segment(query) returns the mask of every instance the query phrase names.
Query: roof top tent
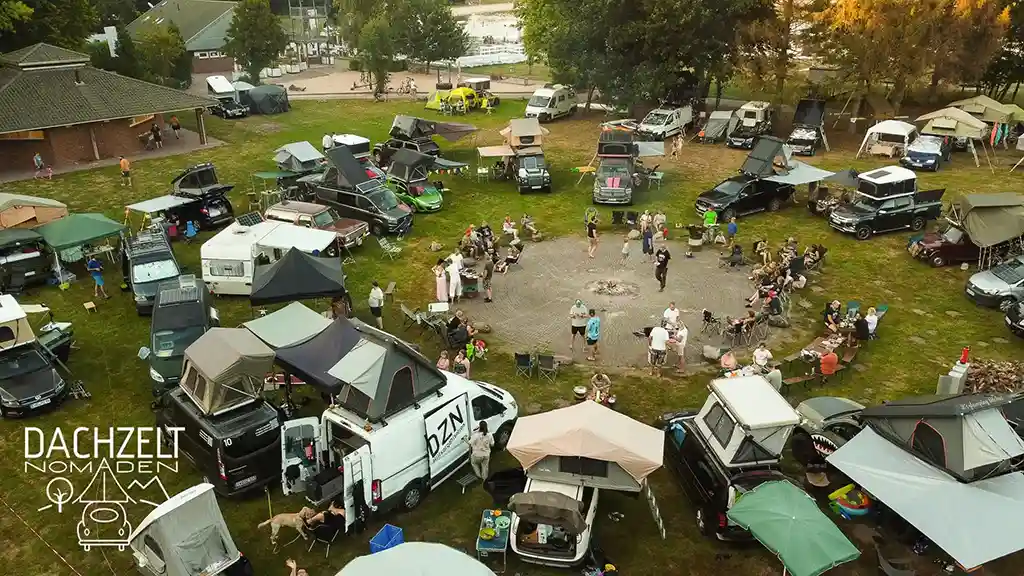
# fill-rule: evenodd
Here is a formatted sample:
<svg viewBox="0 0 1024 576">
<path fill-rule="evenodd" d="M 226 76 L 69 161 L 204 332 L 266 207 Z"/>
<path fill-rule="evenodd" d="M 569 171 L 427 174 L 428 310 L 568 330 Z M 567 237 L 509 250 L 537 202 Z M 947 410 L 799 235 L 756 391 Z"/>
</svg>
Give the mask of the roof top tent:
<svg viewBox="0 0 1024 576">
<path fill-rule="evenodd" d="M 276 150 L 274 159 L 279 169 L 299 173 L 313 172 L 321 168 L 326 162 L 324 155 L 307 141 L 301 141 L 284 145 Z"/>
<path fill-rule="evenodd" d="M 876 433 L 919 458 L 943 470 L 961 482 L 971 482 L 1007 473 L 1016 470 L 1011 460 L 1024 454 L 1024 441 L 1017 435 L 1000 410 L 1018 398 L 1014 395 L 968 394 L 952 396 L 924 396 L 896 401 L 865 409 L 859 416 Z"/>
<path fill-rule="evenodd" d="M 436 159 L 432 156 L 420 153 L 413 150 L 403 148 L 396 151 L 390 158 L 391 164 L 387 171 L 389 175 L 403 182 L 407 183 L 423 181 L 427 179 L 429 175 L 429 171 L 434 165 Z"/>
<path fill-rule="evenodd" d="M 777 461 L 780 457 L 794 428 L 800 422 L 800 416 L 769 382 L 763 376 L 747 376 L 742 377 L 714 379 L 709 386 L 710 395 L 694 421 L 698 429 L 726 467 Z"/>
<path fill-rule="evenodd" d="M 494 572 L 483 563 L 461 551 L 439 543 L 411 541 L 368 555 L 357 557 L 345 566 L 334 576 L 372 576 L 414 574 L 421 576 L 495 576 Z"/>
<path fill-rule="evenodd" d="M 739 116 L 735 110 L 727 111 L 721 110 L 717 110 L 710 113 L 703 128 L 698 132 L 696 137 L 703 143 L 714 143 L 727 137 L 734 131 L 739 123 Z"/>
<path fill-rule="evenodd" d="M 17 228 L 33 228 L 64 217 L 68 215 L 68 210 L 66 205 L 58 201 L 44 198 L 0 192 L 0 229 Z"/>
<path fill-rule="evenodd" d="M 337 170 L 337 180 L 333 182 L 324 181 L 325 185 L 334 187 L 354 189 L 360 185 L 369 182 L 373 179 L 345 145 L 338 145 L 329 149 L 326 154 L 330 162 Z M 332 172 L 328 171 L 327 176 Z"/>
<path fill-rule="evenodd" d="M 230 81 L 224 76 L 218 75 L 206 77 L 207 90 L 207 94 L 219 100 L 227 99 L 232 100 L 236 100 L 236 92 Z"/>
<path fill-rule="evenodd" d="M 953 203 L 946 217 L 949 222 L 966 232 L 973 243 L 980 248 L 978 266 L 980 270 L 988 269 L 1006 255 L 1011 257 L 1024 252 L 1024 196 L 1010 193 L 999 194 L 966 194 Z"/>
<path fill-rule="evenodd" d="M 980 163 L 973 140 L 979 140 L 984 147 L 984 137 L 987 127 L 984 122 L 961 109 L 953 107 L 948 107 L 943 109 L 920 116 L 916 119 L 917 122 L 926 121 L 925 126 L 921 129 L 921 133 L 954 138 L 963 138 L 967 139 L 967 145 L 974 158 L 976 165 L 980 167 Z"/>
<path fill-rule="evenodd" d="M 205 415 L 221 414 L 258 399 L 262 391 L 264 377 L 271 371 L 274 360 L 274 352 L 251 332 L 243 328 L 212 328 L 185 349 L 185 359 L 180 386 Z"/>
<path fill-rule="evenodd" d="M 275 114 L 287 112 L 290 108 L 287 92 L 282 86 L 270 84 L 255 87 L 241 95 L 239 102 L 247 106 L 252 114 Z"/>
<path fill-rule="evenodd" d="M 437 122 L 415 117 L 400 115 L 396 115 L 389 133 L 392 137 L 412 139 L 437 135 L 451 142 L 455 142 L 465 136 L 476 131 L 476 127 L 465 123 L 447 122 Z"/>
<path fill-rule="evenodd" d="M 507 145 L 514 149 L 529 146 L 543 146 L 543 137 L 549 134 L 549 130 L 541 126 L 537 118 L 518 118 L 510 120 L 508 126 L 500 131 Z"/>
<path fill-rule="evenodd" d="M 918 131 L 913 124 L 897 120 L 884 120 L 869 128 L 856 155 L 857 159 L 866 152 L 872 154 L 883 154 L 891 156 L 897 155 L 901 156 L 909 144 L 917 137 Z"/>
<path fill-rule="evenodd" d="M 220 184 L 214 165 L 209 162 L 188 167 L 171 181 L 173 194 L 182 194 L 197 197 L 218 193 L 225 194 L 232 190 L 234 185 Z"/>
<path fill-rule="evenodd" d="M 458 87 L 468 87 L 479 93 L 483 91 L 489 91 L 491 87 L 491 81 L 489 78 L 481 77 L 475 77 L 471 78 L 468 78 L 458 83 Z"/>
<path fill-rule="evenodd" d="M 643 488 L 646 478 L 663 465 L 664 435 L 658 430 L 595 402 L 586 401 L 576 405 L 520 418 L 516 423 L 508 444 L 508 450 L 521 464 L 529 476 L 537 480 L 631 492 L 638 492 Z M 596 468 L 587 462 L 598 462 Z"/>
<path fill-rule="evenodd" d="M 371 152 L 371 143 L 369 139 L 361 136 L 350 134 L 334 134 L 333 139 L 335 145 L 343 145 L 347 147 L 352 155 L 356 158 L 362 158 L 369 157 Z"/>
<path fill-rule="evenodd" d="M 303 343 L 277 349 L 277 363 L 289 374 L 333 396 L 338 405 L 372 422 L 380 422 L 435 392 L 447 383 L 445 377 L 434 364 L 401 339 L 355 320 L 338 318 L 328 328 Z"/>
<path fill-rule="evenodd" d="M 799 101 L 796 108 L 793 122 L 794 128 L 793 133 L 795 134 L 800 128 L 815 130 L 817 131 L 816 135 L 820 137 L 826 151 L 831 151 L 827 139 L 824 126 L 824 122 L 826 115 L 826 101 L 806 98 Z M 792 133 L 790 139 L 795 138 Z"/>
<path fill-rule="evenodd" d="M 884 199 L 895 196 L 908 195 L 917 192 L 917 174 L 913 171 L 900 166 L 890 166 L 858 174 L 858 193 L 874 200 Z"/>
<path fill-rule="evenodd" d="M 958 108 L 983 121 L 989 124 L 1006 123 L 1010 122 L 1014 114 L 1012 109 L 1001 103 L 985 95 L 979 95 L 969 98 L 949 103 L 949 107 Z"/>
<path fill-rule="evenodd" d="M 0 349 L 7 350 L 14 347 L 34 342 L 36 338 L 25 311 L 13 296 L 9 294 L 0 294 Z"/>
<path fill-rule="evenodd" d="M 235 92 L 235 101 L 241 102 L 245 97 L 255 86 L 247 82 L 243 81 L 236 81 L 232 83 L 232 87 Z"/>
<path fill-rule="evenodd" d="M 738 112 L 741 122 L 741 126 L 748 128 L 753 128 L 765 121 L 766 112 L 771 108 L 770 102 L 758 101 L 750 101 L 745 103 L 739 108 Z"/>
<path fill-rule="evenodd" d="M 204 483 L 189 488 L 177 494 L 155 508 L 145 518 L 127 539 L 136 565 L 141 573 L 150 576 L 194 576 L 198 574 L 220 574 L 243 558 L 232 538 L 218 505 L 212 484 Z"/>
<path fill-rule="evenodd" d="M 293 302 L 284 307 L 259 318 L 245 322 L 243 326 L 269 346 L 274 349 L 300 344 L 314 337 L 332 324 L 331 320 L 305 306 L 300 302 Z"/>
<path fill-rule="evenodd" d="M 597 156 L 624 157 L 629 157 L 634 155 L 634 139 L 632 131 L 621 129 L 611 128 L 602 130 L 599 136 L 597 151 Z"/>
</svg>

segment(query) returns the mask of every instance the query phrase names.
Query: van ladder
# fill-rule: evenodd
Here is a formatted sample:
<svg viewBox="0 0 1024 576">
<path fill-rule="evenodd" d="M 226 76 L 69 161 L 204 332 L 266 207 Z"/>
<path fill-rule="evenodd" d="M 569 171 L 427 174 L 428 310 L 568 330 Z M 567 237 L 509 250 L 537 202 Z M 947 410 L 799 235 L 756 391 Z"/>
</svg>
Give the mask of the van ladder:
<svg viewBox="0 0 1024 576">
<path fill-rule="evenodd" d="M 654 520 L 658 528 L 660 534 L 663 540 L 666 539 L 666 530 L 654 495 L 649 483 L 645 480 L 643 489 L 642 489 L 650 508 Z"/>
</svg>

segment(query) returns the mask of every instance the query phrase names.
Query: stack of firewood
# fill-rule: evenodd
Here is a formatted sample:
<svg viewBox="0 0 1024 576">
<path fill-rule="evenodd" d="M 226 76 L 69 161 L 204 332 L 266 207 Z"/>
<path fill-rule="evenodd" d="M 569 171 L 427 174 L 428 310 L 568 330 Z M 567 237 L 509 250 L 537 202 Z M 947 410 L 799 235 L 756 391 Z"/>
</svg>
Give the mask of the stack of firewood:
<svg viewBox="0 0 1024 576">
<path fill-rule="evenodd" d="M 973 360 L 970 364 L 967 379 L 967 390 L 972 393 L 1003 393 L 1024 391 L 1024 362 L 1016 361 L 995 361 L 983 360 Z"/>
</svg>

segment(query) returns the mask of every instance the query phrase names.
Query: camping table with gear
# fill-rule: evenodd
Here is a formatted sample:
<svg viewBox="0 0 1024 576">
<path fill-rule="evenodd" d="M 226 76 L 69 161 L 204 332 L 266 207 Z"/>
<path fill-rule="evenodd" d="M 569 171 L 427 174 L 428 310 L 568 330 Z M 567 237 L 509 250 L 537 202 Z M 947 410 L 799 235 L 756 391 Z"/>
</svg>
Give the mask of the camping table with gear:
<svg viewBox="0 0 1024 576">
<path fill-rule="evenodd" d="M 501 574 L 507 569 L 507 550 L 510 534 L 511 518 L 509 514 L 501 510 L 487 509 L 482 512 L 479 532 L 476 541 L 477 556 L 481 561 L 485 562 L 495 556 L 501 556 Z"/>
</svg>

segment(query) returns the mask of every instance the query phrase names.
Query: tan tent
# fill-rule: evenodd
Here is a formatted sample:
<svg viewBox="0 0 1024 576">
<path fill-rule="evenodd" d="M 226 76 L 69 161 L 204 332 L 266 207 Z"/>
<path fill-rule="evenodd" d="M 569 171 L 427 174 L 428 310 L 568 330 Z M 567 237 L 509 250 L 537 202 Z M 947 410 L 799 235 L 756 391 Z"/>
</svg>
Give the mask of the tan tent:
<svg viewBox="0 0 1024 576">
<path fill-rule="evenodd" d="M 499 132 L 504 138 L 506 144 L 514 149 L 526 146 L 543 146 L 543 137 L 549 134 L 548 130 L 540 125 L 538 119 L 534 118 L 511 119 L 508 126 Z"/>
<path fill-rule="evenodd" d="M 921 133 L 949 137 L 962 137 L 968 139 L 968 147 L 974 158 L 977 166 L 981 166 L 975 149 L 973 140 L 977 139 L 983 142 L 987 127 L 985 123 L 962 109 L 953 107 L 948 107 L 937 111 L 920 116 L 915 120 L 919 122 L 926 121 L 926 125 L 922 128 Z"/>
<path fill-rule="evenodd" d="M 984 95 L 979 95 L 971 98 L 956 101 L 949 104 L 949 106 L 961 109 L 975 117 L 980 119 L 988 123 L 1005 123 L 1009 122 L 1014 112 L 1006 106 L 991 98 Z"/>
<path fill-rule="evenodd" d="M 571 483 L 600 488 L 630 491 L 639 491 L 648 475 L 663 465 L 664 434 L 656 429 L 594 402 L 588 401 L 576 405 L 544 413 L 520 418 L 514 428 L 507 447 L 531 477 L 535 479 L 566 482 L 566 475 L 571 476 Z"/>
<path fill-rule="evenodd" d="M 32 228 L 68 216 L 68 211 L 66 205 L 54 200 L 30 196 L 5 193 L 0 193 L 0 229 L 17 228 Z"/>
<path fill-rule="evenodd" d="M 1012 104 L 1005 104 L 1004 107 L 1010 112 L 1011 116 L 1011 122 L 1024 122 L 1024 109 L 1019 106 L 1015 104 L 1011 103 Z"/>
<path fill-rule="evenodd" d="M 220 413 L 260 396 L 265 376 L 271 371 L 274 360 L 274 352 L 250 331 L 243 328 L 213 328 L 204 334 L 185 350 L 185 362 L 180 385 L 206 415 Z"/>
</svg>

